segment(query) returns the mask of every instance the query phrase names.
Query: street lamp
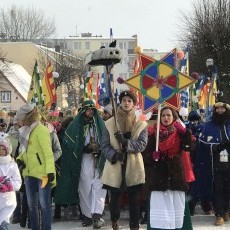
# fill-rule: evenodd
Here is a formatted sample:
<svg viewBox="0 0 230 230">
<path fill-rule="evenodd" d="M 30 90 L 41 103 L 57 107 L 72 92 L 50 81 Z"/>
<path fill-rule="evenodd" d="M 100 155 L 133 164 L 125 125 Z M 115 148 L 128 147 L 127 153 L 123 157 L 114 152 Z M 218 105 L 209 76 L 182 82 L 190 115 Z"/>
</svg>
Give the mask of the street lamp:
<svg viewBox="0 0 230 230">
<path fill-rule="evenodd" d="M 212 58 L 210 58 L 206 60 L 206 67 L 207 67 L 209 72 L 210 86 L 208 92 L 206 103 L 206 121 L 208 121 L 209 114 L 209 110 L 210 94 L 211 94 L 214 81 L 214 78 L 212 76 L 212 71 L 213 73 L 212 69 L 213 71 L 214 62 Z"/>
</svg>

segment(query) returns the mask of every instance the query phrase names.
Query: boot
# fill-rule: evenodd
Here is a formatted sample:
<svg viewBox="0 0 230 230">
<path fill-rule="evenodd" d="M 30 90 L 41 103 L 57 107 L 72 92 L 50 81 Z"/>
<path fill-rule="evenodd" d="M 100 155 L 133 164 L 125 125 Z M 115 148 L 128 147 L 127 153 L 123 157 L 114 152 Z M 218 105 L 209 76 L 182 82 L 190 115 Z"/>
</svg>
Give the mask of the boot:
<svg viewBox="0 0 230 230">
<path fill-rule="evenodd" d="M 119 225 L 118 221 L 112 221 L 112 229 L 115 230 L 119 230 Z"/>
<path fill-rule="evenodd" d="M 99 229 L 103 226 L 105 225 L 105 221 L 100 217 L 103 215 L 96 213 L 94 213 L 92 217 L 93 223 L 93 229 Z"/>
<path fill-rule="evenodd" d="M 93 224 L 92 218 L 91 218 L 84 216 L 83 218 L 82 225 L 83 227 L 87 227 Z"/>
<path fill-rule="evenodd" d="M 221 217 L 216 217 L 215 225 L 218 226 L 220 226 L 224 224 L 224 219 Z"/>
</svg>

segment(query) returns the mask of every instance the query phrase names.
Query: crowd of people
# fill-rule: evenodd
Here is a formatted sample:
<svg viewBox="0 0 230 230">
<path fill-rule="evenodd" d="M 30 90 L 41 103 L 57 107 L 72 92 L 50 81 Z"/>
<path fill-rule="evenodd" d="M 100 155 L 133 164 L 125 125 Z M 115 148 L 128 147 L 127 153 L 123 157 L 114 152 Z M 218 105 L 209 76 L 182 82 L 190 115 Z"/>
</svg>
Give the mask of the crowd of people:
<svg viewBox="0 0 230 230">
<path fill-rule="evenodd" d="M 7 230 L 9 222 L 36 230 L 50 230 L 52 226 L 52 219 L 59 220 L 76 218 L 82 221 L 82 228 L 91 226 L 95 229 L 101 229 L 105 224 L 103 217 L 106 203 L 108 204 L 112 230 L 119 230 L 119 224 L 123 195 L 128 196 L 129 226 L 131 230 L 138 230 L 140 224 L 146 224 L 148 229 L 174 229 L 193 230 L 190 215 L 196 215 L 196 205 L 199 201 L 206 215 L 215 214 L 215 225 L 220 226 L 229 220 L 230 176 L 230 105 L 223 102 L 214 103 L 211 119 L 205 122 L 200 111 L 191 111 L 187 120 L 183 120 L 173 108 L 163 106 L 160 111 L 153 111 L 152 116 L 148 122 L 136 116 L 135 107 L 138 98 L 130 91 L 122 91 L 119 96 L 119 106 L 114 109 L 110 103 L 104 107 L 102 114 L 97 110 L 93 100 L 85 100 L 79 109 L 77 115 L 71 115 L 61 118 L 58 125 L 50 123 L 47 117 L 47 111 L 41 108 L 36 108 L 30 104 L 26 104 L 20 107 L 8 128 L 6 123 L 0 120 L 0 230 Z M 53 213 L 51 203 L 55 204 Z"/>
</svg>

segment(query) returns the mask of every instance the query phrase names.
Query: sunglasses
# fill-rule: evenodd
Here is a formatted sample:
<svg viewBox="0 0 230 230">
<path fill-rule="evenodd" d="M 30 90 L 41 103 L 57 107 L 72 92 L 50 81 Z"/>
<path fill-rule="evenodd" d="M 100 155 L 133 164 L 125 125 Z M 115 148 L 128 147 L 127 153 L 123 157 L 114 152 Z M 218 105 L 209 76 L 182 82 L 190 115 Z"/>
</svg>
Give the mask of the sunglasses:
<svg viewBox="0 0 230 230">
<path fill-rule="evenodd" d="M 0 127 L 6 127 L 6 125 L 4 124 L 0 124 Z"/>
</svg>

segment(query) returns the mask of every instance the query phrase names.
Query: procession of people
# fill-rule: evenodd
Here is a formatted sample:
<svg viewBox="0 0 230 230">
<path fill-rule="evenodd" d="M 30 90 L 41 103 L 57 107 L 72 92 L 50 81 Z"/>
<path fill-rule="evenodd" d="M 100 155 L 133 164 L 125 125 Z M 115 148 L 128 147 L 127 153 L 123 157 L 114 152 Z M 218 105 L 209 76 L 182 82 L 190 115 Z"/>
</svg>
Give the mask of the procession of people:
<svg viewBox="0 0 230 230">
<path fill-rule="evenodd" d="M 52 219 L 67 220 L 66 211 L 71 212 L 72 217 L 82 222 L 82 228 L 91 226 L 95 229 L 103 228 L 105 221 L 103 217 L 106 203 L 108 203 L 112 230 L 118 230 L 121 210 L 121 199 L 124 193 L 128 195 L 129 225 L 130 230 L 137 230 L 141 224 L 146 224 L 146 229 L 181 229 L 188 230 L 193 229 L 190 215 L 196 215 L 196 204 L 200 201 L 206 215 L 215 214 L 216 218 L 213 222 L 216 226 L 220 226 L 229 220 L 230 172 L 229 154 L 230 148 L 230 105 L 224 102 L 214 103 L 211 120 L 205 123 L 201 123 L 199 113 L 191 110 L 187 121 L 182 122 L 176 110 L 166 106 L 162 107 L 160 111 L 152 110 L 152 117 L 148 120 L 143 121 L 136 113 L 137 96 L 131 91 L 125 90 L 120 93 L 118 106 L 114 109 L 110 103 L 100 112 L 92 100 L 84 100 L 76 115 L 64 117 L 56 127 L 47 121 L 44 111 L 29 104 L 23 105 L 16 113 L 12 127 L 1 131 L 0 136 L 0 210 L 0 229 L 5 230 L 10 222 L 36 230 L 50 230 L 52 226 Z M 189 152 L 195 180 L 188 181 L 186 175 L 188 165 L 184 163 L 183 157 Z M 141 208 L 145 204 L 146 221 L 141 222 Z M 55 206 L 55 212 L 51 209 L 53 202 Z M 150 122 L 154 118 L 155 122 Z M 159 118 L 159 128 L 157 123 Z"/>
</svg>

